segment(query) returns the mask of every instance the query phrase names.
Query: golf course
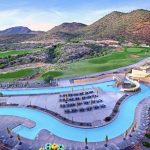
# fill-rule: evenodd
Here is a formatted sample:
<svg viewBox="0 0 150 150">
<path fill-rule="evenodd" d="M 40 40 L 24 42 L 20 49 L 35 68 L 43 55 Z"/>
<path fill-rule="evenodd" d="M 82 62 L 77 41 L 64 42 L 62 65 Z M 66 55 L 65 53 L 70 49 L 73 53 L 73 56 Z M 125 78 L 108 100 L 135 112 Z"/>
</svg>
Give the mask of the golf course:
<svg viewBox="0 0 150 150">
<path fill-rule="evenodd" d="M 23 69 L 12 72 L 2 73 L 0 75 L 0 80 L 1 82 L 8 81 L 15 81 L 20 78 L 24 78 L 40 72 L 41 76 L 33 80 L 40 80 L 46 77 L 47 76 L 51 76 L 54 78 L 61 78 L 74 76 L 79 75 L 83 75 L 93 73 L 101 72 L 118 68 L 123 67 L 128 65 L 133 64 L 139 61 L 144 58 L 148 57 L 150 54 L 150 48 L 130 47 L 132 48 L 124 48 L 118 51 L 115 51 L 111 53 L 101 57 L 92 58 L 76 61 L 72 63 L 61 64 L 55 64 L 55 66 L 52 70 L 50 69 L 48 70 L 47 68 L 27 69 Z M 63 67 L 61 68 L 60 66 L 62 65 Z"/>
</svg>

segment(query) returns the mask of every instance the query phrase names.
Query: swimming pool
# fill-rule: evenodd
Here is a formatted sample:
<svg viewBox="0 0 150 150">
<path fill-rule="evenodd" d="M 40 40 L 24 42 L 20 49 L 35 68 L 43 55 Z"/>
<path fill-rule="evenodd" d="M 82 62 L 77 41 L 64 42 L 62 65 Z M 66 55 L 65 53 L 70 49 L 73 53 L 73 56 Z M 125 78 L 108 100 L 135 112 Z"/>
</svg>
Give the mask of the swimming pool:
<svg viewBox="0 0 150 150">
<path fill-rule="evenodd" d="M 20 126 L 13 130 L 22 136 L 30 139 L 34 139 L 39 132 L 40 130 L 45 129 L 60 137 L 70 140 L 83 142 L 85 138 L 86 137 L 87 137 L 89 142 L 94 142 L 103 141 L 106 135 L 108 135 L 110 139 L 111 139 L 120 135 L 123 133 L 132 125 L 134 118 L 135 109 L 139 102 L 150 95 L 150 88 L 144 85 L 141 85 L 141 92 L 131 97 L 122 104 L 120 110 L 119 114 L 115 120 L 111 123 L 105 126 L 97 128 L 91 129 L 84 129 L 72 127 L 64 124 L 44 113 L 34 110 L 26 108 L 0 108 L 0 115 L 11 115 L 23 117 L 27 118 L 36 122 L 36 127 L 30 129 L 23 126 Z"/>
<path fill-rule="evenodd" d="M 84 88 L 84 89 L 96 87 L 94 88 L 100 88 L 107 92 L 111 91 L 116 92 L 120 91 L 119 90 L 118 88 L 114 86 L 115 82 L 116 81 L 108 81 L 110 82 L 106 82 L 91 84 L 80 86 L 65 87 L 55 88 L 45 88 L 31 89 L 27 89 L 11 90 L 0 90 L 0 94 L 1 93 L 4 95 L 21 95 L 36 94 L 43 94 L 54 93 L 61 92 L 72 91 L 72 87 L 75 90 L 80 90 Z"/>
</svg>

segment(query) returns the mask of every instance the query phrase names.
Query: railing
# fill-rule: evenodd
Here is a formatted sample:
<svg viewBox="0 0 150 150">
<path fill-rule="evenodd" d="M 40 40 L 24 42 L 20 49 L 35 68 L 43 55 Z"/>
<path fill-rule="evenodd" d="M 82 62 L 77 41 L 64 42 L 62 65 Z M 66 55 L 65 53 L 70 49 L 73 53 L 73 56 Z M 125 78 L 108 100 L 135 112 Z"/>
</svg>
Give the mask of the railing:
<svg viewBox="0 0 150 150">
<path fill-rule="evenodd" d="M 4 83 L 0 82 L 0 88 L 4 89 L 13 88 L 31 88 L 44 87 L 48 87 L 51 85 L 49 84 L 48 84 L 43 81 L 29 81 L 31 82 L 27 81 L 17 81 L 15 82 L 6 82 Z"/>
<path fill-rule="evenodd" d="M 113 80 L 117 80 L 118 82 L 123 80 L 118 76 L 114 75 L 113 78 Z"/>
</svg>

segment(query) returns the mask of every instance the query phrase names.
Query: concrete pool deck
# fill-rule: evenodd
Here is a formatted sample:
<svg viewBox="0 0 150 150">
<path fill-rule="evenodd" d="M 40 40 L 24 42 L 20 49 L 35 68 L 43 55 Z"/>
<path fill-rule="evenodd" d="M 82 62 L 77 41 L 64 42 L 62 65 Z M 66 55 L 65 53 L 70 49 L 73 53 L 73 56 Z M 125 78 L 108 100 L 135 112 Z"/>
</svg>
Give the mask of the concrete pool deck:
<svg viewBox="0 0 150 150">
<path fill-rule="evenodd" d="M 60 94 L 56 94 L 38 95 L 18 96 L 0 97 L 0 101 L 6 102 L 8 104 L 19 104 L 19 107 L 25 107 L 29 105 L 37 106 L 51 111 L 56 112 L 62 116 L 70 120 L 72 120 L 78 122 L 88 122 L 95 123 L 100 121 L 101 126 L 106 124 L 105 120 L 104 122 L 104 118 L 105 118 L 111 114 L 114 107 L 116 103 L 121 97 L 125 95 L 125 94 L 121 92 L 115 93 L 117 92 L 105 92 L 101 90 L 100 90 L 98 99 L 97 97 L 96 99 L 98 100 L 99 99 L 103 100 L 103 103 L 101 103 L 106 105 L 106 108 L 91 111 L 72 113 L 66 114 L 64 111 L 64 109 L 60 108 L 59 95 Z M 81 107 L 76 107 L 79 108 Z M 100 115 L 101 114 L 103 115 Z"/>
<path fill-rule="evenodd" d="M 84 139 L 83 138 L 83 142 L 77 142 L 64 139 L 56 136 L 48 131 L 44 130 L 41 130 L 39 134 L 36 136 L 35 140 L 31 140 L 23 138 L 21 138 L 23 143 L 27 143 L 29 145 L 33 145 L 31 146 L 37 147 L 44 146 L 46 142 L 47 143 L 55 143 L 62 144 L 62 142 L 65 146 L 66 150 L 68 149 L 69 150 L 69 147 L 74 147 L 74 150 L 83 149 L 84 149 L 85 145 L 84 143 Z M 13 128 L 18 126 L 19 125 L 24 123 L 24 121 L 27 121 L 23 118 L 10 116 L 0 116 L 1 124 L 0 123 L 1 130 L 5 130 L 7 126 L 8 127 Z M 141 115 L 143 106 L 147 105 L 150 106 L 150 97 L 145 99 L 139 103 L 136 109 L 135 116 L 135 120 L 133 121 L 137 123 L 137 127 L 139 127 L 140 123 Z M 90 150 L 96 150 L 94 149 L 102 150 L 105 143 L 103 142 L 94 142 L 92 143 L 88 143 L 88 146 Z M 109 146 L 112 145 L 116 145 L 121 142 L 123 141 L 123 135 L 121 135 L 109 141 L 108 147 L 107 150 L 109 150 Z M 129 136 L 128 138 L 130 139 Z"/>
<path fill-rule="evenodd" d="M 48 95 L 50 94 L 46 95 L 21 96 L 7 97 L 0 97 L 0 100 L 5 101 L 9 103 L 19 103 L 20 106 L 24 107 L 24 106 L 32 104 L 32 105 L 36 104 L 41 107 L 45 108 L 60 111 L 58 112 L 63 113 L 63 111 L 59 109 L 59 104 L 58 99 L 59 95 L 58 94 Z M 58 137 L 46 130 L 41 130 L 35 139 L 36 140 L 31 140 L 23 138 L 22 139 L 23 142 L 33 146 L 37 147 L 43 146 L 46 142 L 62 144 L 63 143 L 68 150 L 70 146 L 75 148 L 75 150 L 83 149 L 85 145 L 84 143 L 84 139 L 83 138 L 83 142 L 76 142 L 68 140 Z M 101 110 L 101 114 L 104 114 L 101 116 L 107 115 L 111 112 L 113 103 L 114 102 L 122 95 L 118 95 L 123 93 L 121 93 L 105 92 L 102 91 L 100 98 L 105 100 L 105 101 L 108 106 L 107 114 Z M 0 125 L 1 129 L 5 129 L 6 127 L 17 126 L 24 123 L 25 122 L 21 120 L 25 118 L 23 118 L 17 117 L 9 119 L 13 116 L 0 116 L 0 120 L 3 122 Z M 150 98 L 147 98 L 139 104 L 136 109 L 135 120 L 136 121 L 139 127 L 140 121 L 140 115 L 142 110 L 142 106 L 145 105 L 150 105 Z M 94 114 L 90 112 L 86 112 L 81 118 L 80 114 L 72 117 L 76 120 L 82 120 L 82 122 L 84 117 L 86 122 L 86 116 L 90 117 L 87 119 L 93 119 L 97 118 L 92 116 L 94 115 L 101 119 L 100 112 L 94 112 Z M 101 150 L 100 147 L 104 146 L 104 142 L 92 142 L 94 143 L 89 143 L 88 145 L 91 150 L 95 150 L 96 149 Z M 111 140 L 110 140 L 109 144 L 115 144 L 115 145 L 122 141 L 123 137 L 123 135 L 121 135 L 117 137 Z M 26 121 L 25 125 L 31 127 L 35 125 L 33 122 L 26 120 Z M 69 114 L 65 116 L 71 119 L 73 114 Z M 110 78 L 105 79 L 102 81 L 110 80 Z M 51 103 L 51 100 L 53 100 L 53 103 Z M 112 103 L 110 103 L 110 100 L 112 100 Z M 9 120 L 11 121 L 7 121 L 7 120 L 11 119 Z M 86 114 L 89 113 L 88 115 Z M 105 149 L 107 148 L 102 148 Z"/>
<path fill-rule="evenodd" d="M 2 119 L 0 124 L 1 128 L 2 130 L 2 128 L 6 128 L 6 123 L 8 127 L 9 125 L 10 123 L 11 128 L 14 128 L 17 124 L 17 126 L 22 125 L 28 128 L 32 128 L 36 126 L 36 123 L 31 120 L 28 119 L 15 116 L 11 116 L 3 115 L 5 116 L 0 116 L 1 120 Z M 17 122 L 13 124 L 15 125 L 13 126 L 12 122 L 13 122 Z"/>
</svg>

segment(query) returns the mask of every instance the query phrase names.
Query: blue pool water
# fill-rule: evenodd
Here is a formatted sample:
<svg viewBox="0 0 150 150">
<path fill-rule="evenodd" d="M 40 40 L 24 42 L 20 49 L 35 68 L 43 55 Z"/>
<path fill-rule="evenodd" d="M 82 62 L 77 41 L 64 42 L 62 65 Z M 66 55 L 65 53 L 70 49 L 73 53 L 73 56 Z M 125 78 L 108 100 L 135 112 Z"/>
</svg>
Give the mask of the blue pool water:
<svg viewBox="0 0 150 150">
<path fill-rule="evenodd" d="M 0 108 L 0 115 L 11 115 L 23 117 L 27 118 L 36 122 L 36 127 L 29 129 L 23 126 L 20 126 L 14 129 L 14 131 L 22 136 L 27 138 L 34 139 L 40 130 L 45 129 L 49 130 L 50 131 L 54 134 L 60 137 L 71 140 L 75 141 L 79 141 L 83 142 L 86 136 L 88 139 L 88 141 L 93 142 L 103 141 L 106 135 L 108 135 L 110 139 L 118 136 L 125 132 L 128 128 L 132 125 L 134 118 L 135 109 L 139 102 L 150 95 L 150 88 L 144 85 L 141 85 L 141 92 L 131 97 L 122 104 L 120 110 L 119 114 L 115 120 L 111 123 L 105 126 L 97 128 L 91 129 L 84 129 L 72 127 L 64 124 L 60 122 L 48 115 L 44 113 L 34 110 L 26 108 Z M 107 87 L 103 86 L 103 90 Z"/>
<path fill-rule="evenodd" d="M 107 92 L 110 91 L 118 92 L 120 90 L 116 87 L 110 85 L 114 85 L 115 83 L 115 81 L 108 81 L 110 82 L 106 82 L 100 83 L 92 84 L 81 86 L 64 87 L 56 88 L 45 88 L 39 89 L 41 88 L 35 89 L 30 89 L 14 90 L 0 90 L 0 92 L 4 94 L 5 95 L 20 95 L 24 94 L 22 95 L 31 94 L 42 94 L 55 93 L 60 92 L 71 91 L 73 87 L 74 90 L 80 90 L 84 88 L 87 89 L 85 88 L 90 88 L 94 87 L 101 88 L 105 91 Z"/>
</svg>

